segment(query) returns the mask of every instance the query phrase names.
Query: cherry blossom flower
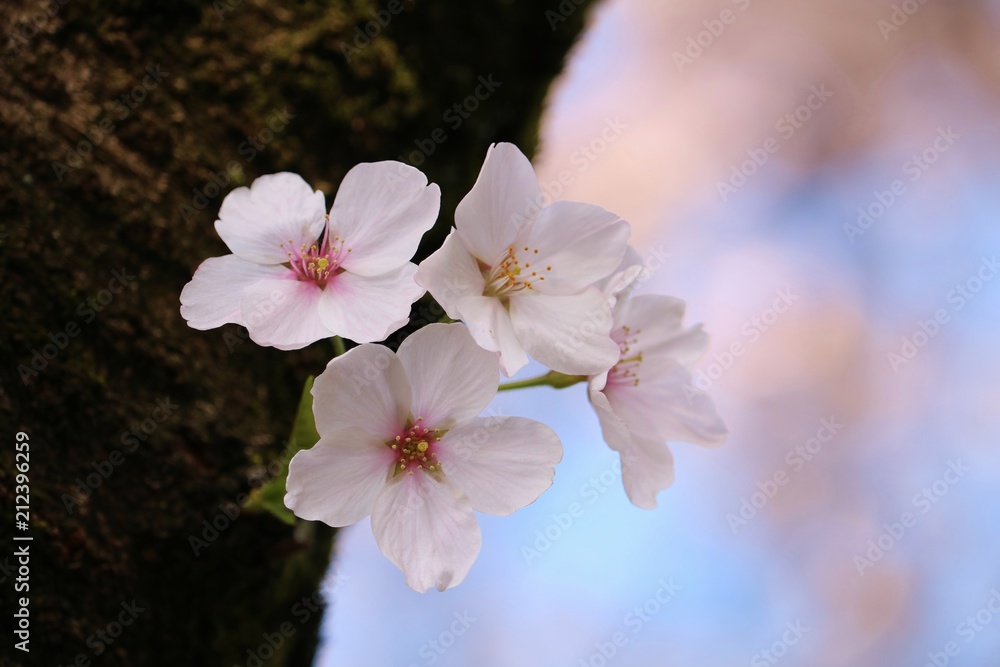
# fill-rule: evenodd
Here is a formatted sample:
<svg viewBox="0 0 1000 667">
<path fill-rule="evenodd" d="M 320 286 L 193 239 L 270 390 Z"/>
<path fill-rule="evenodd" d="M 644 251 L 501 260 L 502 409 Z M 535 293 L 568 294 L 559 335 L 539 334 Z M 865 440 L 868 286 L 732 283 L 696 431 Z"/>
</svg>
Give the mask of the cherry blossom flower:
<svg viewBox="0 0 1000 667">
<path fill-rule="evenodd" d="M 629 224 L 599 206 L 562 200 L 541 207 L 544 198 L 529 160 L 513 144 L 501 143 L 491 146 L 475 185 L 458 206 L 455 215 L 456 226 L 439 250 L 422 262 L 415 280 L 429 291 L 452 319 L 465 321 L 477 343 L 485 349 L 499 353 L 503 374 L 511 376 L 528 363 L 528 354 L 555 371 L 571 374 L 603 373 L 619 359 L 617 345 L 610 339 L 611 313 L 605 296 L 593 284 L 607 277 L 622 261 L 629 234 Z"/>
<path fill-rule="evenodd" d="M 192 328 L 205 330 L 231 323 L 245 326 L 256 343 L 289 351 L 338 334 L 361 343 L 382 340 L 408 321 L 410 305 L 425 292 L 412 280 L 417 267 L 409 262 L 423 234 L 433 225 L 439 210 L 440 192 L 419 170 L 398 162 L 387 161 L 355 165 L 345 176 L 328 216 L 322 192 L 315 191 L 298 175 L 286 172 L 258 177 L 250 187 L 237 188 L 225 197 L 215 227 L 233 254 L 211 258 L 201 264 L 181 294 L 181 314 Z"/>
<path fill-rule="evenodd" d="M 651 510 L 657 506 L 656 494 L 672 484 L 674 479 L 673 458 L 666 441 L 677 440 L 708 446 L 719 446 L 725 441 L 727 431 L 708 396 L 693 387 L 690 367 L 707 349 L 708 337 L 699 324 L 685 329 L 682 324 L 686 304 L 679 299 L 660 295 L 628 296 L 634 281 L 642 275 L 630 251 L 626 268 L 609 281 L 606 292 L 614 308 L 614 327 L 611 335 L 620 348 L 619 360 L 609 371 L 591 376 L 589 380 L 589 398 L 598 416 L 606 443 L 621 455 L 623 481 L 629 500 L 638 507 Z"/>
<path fill-rule="evenodd" d="M 498 364 L 496 355 L 479 348 L 462 324 L 431 324 L 408 337 L 395 354 L 382 345 L 362 345 L 332 360 L 313 387 L 315 421 L 321 439 L 312 449 L 299 452 L 290 462 L 285 503 L 297 516 L 338 527 L 352 524 L 370 515 L 373 533 L 382 552 L 405 574 L 408 586 L 422 593 L 433 586 L 442 591 L 463 581 L 481 548 L 481 534 L 473 510 L 506 516 L 534 501 L 550 485 L 563 449 L 558 437 L 549 427 L 529 419 L 514 417 L 478 417 L 497 393 Z"/>
</svg>

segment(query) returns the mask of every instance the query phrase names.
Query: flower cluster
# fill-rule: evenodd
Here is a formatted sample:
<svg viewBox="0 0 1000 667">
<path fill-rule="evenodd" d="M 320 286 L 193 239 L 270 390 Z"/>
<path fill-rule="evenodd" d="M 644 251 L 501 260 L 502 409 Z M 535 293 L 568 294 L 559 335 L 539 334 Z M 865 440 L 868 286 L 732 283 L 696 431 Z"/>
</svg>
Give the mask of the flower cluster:
<svg viewBox="0 0 1000 667">
<path fill-rule="evenodd" d="M 611 212 L 592 204 L 558 201 L 546 205 L 531 163 L 513 144 L 492 145 L 476 183 L 455 210 L 455 225 L 442 246 L 417 267 L 410 262 L 419 242 L 437 219 L 441 193 L 419 170 L 397 162 L 360 164 L 347 174 L 327 215 L 323 196 L 294 173 L 261 176 L 248 188 L 236 188 L 223 202 L 215 228 L 233 254 L 205 260 L 181 294 L 181 314 L 194 329 L 209 329 L 228 323 L 243 325 L 256 343 L 290 351 L 333 336 L 360 344 L 332 359 L 311 389 L 318 443 L 294 456 L 288 468 L 285 503 L 298 517 L 342 527 L 369 517 L 379 548 L 404 573 L 408 585 L 419 591 L 450 588 L 464 580 L 482 546 L 474 511 L 506 516 L 533 502 L 550 486 L 563 450 L 557 434 L 546 425 L 523 417 L 481 416 L 497 393 L 500 373 L 510 378 L 534 358 L 552 371 L 534 381 L 509 383 L 498 388 L 586 383 L 607 444 L 621 455 L 623 481 L 628 498 L 638 507 L 655 508 L 657 494 L 673 482 L 673 463 L 667 440 L 709 445 L 722 444 L 727 433 L 709 398 L 692 387 L 690 367 L 705 351 L 708 340 L 700 326 L 683 327 L 684 302 L 667 296 L 631 294 L 646 270 L 628 243 L 629 225 Z M 407 323 L 410 306 L 427 291 L 456 323 L 429 324 L 409 336 L 395 352 L 377 343 Z"/>
</svg>

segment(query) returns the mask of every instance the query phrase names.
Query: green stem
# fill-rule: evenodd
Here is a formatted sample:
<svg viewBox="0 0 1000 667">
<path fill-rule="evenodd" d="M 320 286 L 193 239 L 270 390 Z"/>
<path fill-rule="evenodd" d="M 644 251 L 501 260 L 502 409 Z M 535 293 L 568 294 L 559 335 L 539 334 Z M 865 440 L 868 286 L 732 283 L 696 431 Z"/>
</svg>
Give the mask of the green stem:
<svg viewBox="0 0 1000 667">
<path fill-rule="evenodd" d="M 504 391 L 521 389 L 539 386 L 546 386 L 549 384 L 547 375 L 537 377 L 515 382 L 501 383 L 498 387 L 498 391 Z"/>
<path fill-rule="evenodd" d="M 335 358 L 344 355 L 346 351 L 345 345 L 341 337 L 337 336 L 333 336 L 331 339 L 335 354 Z"/>
<path fill-rule="evenodd" d="M 580 376 L 568 375 L 553 371 L 537 377 L 523 380 L 500 384 L 497 391 L 504 391 L 521 389 L 542 386 L 549 386 L 559 389 L 568 387 L 587 380 L 586 376 Z"/>
</svg>

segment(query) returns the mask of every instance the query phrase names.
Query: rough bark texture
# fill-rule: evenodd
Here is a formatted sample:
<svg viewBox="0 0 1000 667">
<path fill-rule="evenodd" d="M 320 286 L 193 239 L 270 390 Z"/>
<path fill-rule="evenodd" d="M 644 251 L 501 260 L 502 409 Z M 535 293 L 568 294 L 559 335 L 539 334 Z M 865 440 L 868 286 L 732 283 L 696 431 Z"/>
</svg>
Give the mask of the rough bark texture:
<svg viewBox="0 0 1000 667">
<path fill-rule="evenodd" d="M 239 665 L 286 621 L 296 630 L 267 665 L 308 665 L 314 655 L 320 614 L 296 613 L 295 602 L 313 596 L 329 561 L 334 532 L 321 525 L 288 526 L 264 513 L 221 519 L 279 457 L 305 376 L 320 371 L 331 352 L 327 343 L 289 354 L 255 347 L 235 325 L 206 333 L 189 329 L 178 314 L 178 294 L 201 260 L 227 252 L 211 226 L 225 192 L 268 172 L 294 170 L 330 196 L 348 168 L 358 162 L 401 157 L 421 167 L 444 191 L 440 222 L 421 247 L 420 257 L 441 243 L 457 202 L 473 183 L 489 142 L 508 139 L 532 153 L 543 99 L 583 23 L 587 0 L 536 3 L 489 0 L 279 3 L 268 0 L 178 0 L 160 4 L 130 0 L 11 0 L 0 8 L 4 39 L 0 91 L 0 306 L 4 315 L 0 372 L 2 566 L 13 566 L 14 433 L 30 434 L 31 530 L 31 615 L 30 655 L 14 650 L 10 627 L 16 571 L 0 570 L 3 629 L 0 662 L 13 665 L 69 665 L 78 657 L 103 665 Z M 457 126 L 446 111 L 472 94 L 489 75 L 500 86 Z M 144 610 L 110 645 L 90 636 L 113 623 L 133 599 Z M 367 45 L 355 38 L 364 27 L 379 11 L 390 20 Z M 425 301 L 414 313 L 418 324 L 434 311 Z M 157 400 L 178 405 L 162 422 Z M 212 540 L 204 521 L 227 526 Z M 133 276 L 114 294 L 116 272 Z M 196 556 L 191 536 L 206 540 Z M 435 151 L 423 160 L 416 142 Z"/>
</svg>

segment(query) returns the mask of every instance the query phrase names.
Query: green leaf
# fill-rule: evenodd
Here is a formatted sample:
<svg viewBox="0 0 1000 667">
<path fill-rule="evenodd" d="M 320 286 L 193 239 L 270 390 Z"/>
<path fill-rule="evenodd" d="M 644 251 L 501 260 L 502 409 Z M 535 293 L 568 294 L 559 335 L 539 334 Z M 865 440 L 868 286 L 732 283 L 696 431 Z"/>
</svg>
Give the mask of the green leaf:
<svg viewBox="0 0 1000 667">
<path fill-rule="evenodd" d="M 311 389 L 315 378 L 311 375 L 305 382 L 289 439 L 281 458 L 281 468 L 278 474 L 267 483 L 251 492 L 246 508 L 255 508 L 269 512 L 287 524 L 294 525 L 297 517 L 284 505 L 288 465 L 293 456 L 301 450 L 310 448 L 318 442 L 319 435 L 316 429 L 312 405 Z"/>
</svg>

